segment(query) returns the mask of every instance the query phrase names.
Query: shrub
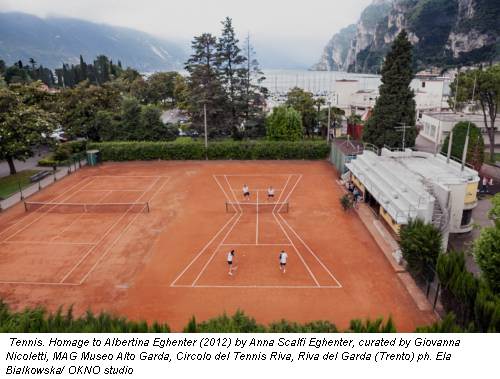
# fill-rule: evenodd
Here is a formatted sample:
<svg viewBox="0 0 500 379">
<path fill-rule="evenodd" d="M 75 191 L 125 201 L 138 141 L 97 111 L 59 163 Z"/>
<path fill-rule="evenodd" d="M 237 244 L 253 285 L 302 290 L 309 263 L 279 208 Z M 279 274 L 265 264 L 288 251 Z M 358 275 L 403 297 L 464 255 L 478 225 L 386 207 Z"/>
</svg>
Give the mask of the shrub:
<svg viewBox="0 0 500 379">
<path fill-rule="evenodd" d="M 474 243 L 473 251 L 475 259 L 481 270 L 483 276 L 493 292 L 500 294 L 500 227 L 490 227 L 482 230 L 480 236 Z"/>
<path fill-rule="evenodd" d="M 413 219 L 406 226 L 401 229 L 400 236 L 400 244 L 404 259 L 408 264 L 409 271 L 419 279 L 432 280 L 438 256 L 442 250 L 442 237 L 440 232 L 434 225 L 426 223 L 419 219 Z"/>
<path fill-rule="evenodd" d="M 287 159 L 325 159 L 329 153 L 329 146 L 323 141 L 280 142 L 264 141 L 230 141 L 210 142 L 205 156 L 205 148 L 203 142 L 183 139 L 178 142 L 106 142 L 89 144 L 89 148 L 100 150 L 102 159 L 108 161 L 153 160 L 157 159 L 168 160 L 197 160 L 204 159 L 219 160 L 232 159 L 236 160 Z"/>
<path fill-rule="evenodd" d="M 349 194 L 344 194 L 340 199 L 340 201 L 341 205 L 345 212 L 346 211 L 347 211 L 353 207 L 353 200 Z"/>
<path fill-rule="evenodd" d="M 471 164 L 476 170 L 480 170 L 484 160 L 484 149 L 485 151 L 484 141 L 480 130 L 474 123 L 470 123 L 466 121 L 460 121 L 453 128 L 453 138 L 452 142 L 451 155 L 461 159 L 465 143 L 468 127 L 469 129 L 469 141 L 466 159 L 467 163 Z M 447 136 L 443 142 L 442 153 L 447 154 L 450 136 Z"/>
<path fill-rule="evenodd" d="M 266 127 L 268 139 L 275 141 L 297 141 L 303 139 L 303 127 L 300 113 L 291 107 L 284 106 L 274 107 L 272 114 L 268 117 Z"/>
</svg>

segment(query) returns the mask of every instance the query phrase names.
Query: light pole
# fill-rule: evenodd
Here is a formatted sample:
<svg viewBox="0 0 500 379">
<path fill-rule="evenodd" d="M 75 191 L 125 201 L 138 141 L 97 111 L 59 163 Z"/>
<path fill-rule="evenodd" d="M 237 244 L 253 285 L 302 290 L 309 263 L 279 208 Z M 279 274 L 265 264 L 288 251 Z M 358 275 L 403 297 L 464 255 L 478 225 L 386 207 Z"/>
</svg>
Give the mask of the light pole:
<svg viewBox="0 0 500 379">
<path fill-rule="evenodd" d="M 329 100 L 327 104 L 328 106 L 328 115 L 327 132 L 327 142 L 330 142 L 330 134 L 331 116 L 331 103 Z"/>
</svg>

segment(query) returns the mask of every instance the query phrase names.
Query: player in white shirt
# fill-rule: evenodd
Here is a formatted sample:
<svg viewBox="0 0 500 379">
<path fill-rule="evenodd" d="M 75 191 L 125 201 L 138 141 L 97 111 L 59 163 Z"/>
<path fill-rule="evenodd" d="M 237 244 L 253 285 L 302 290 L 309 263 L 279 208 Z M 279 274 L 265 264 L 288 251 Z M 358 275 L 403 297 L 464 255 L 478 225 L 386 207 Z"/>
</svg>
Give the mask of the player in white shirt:
<svg viewBox="0 0 500 379">
<path fill-rule="evenodd" d="M 268 186 L 270 187 L 267 190 L 267 194 L 268 200 L 270 200 L 274 198 L 275 191 L 273 187 L 272 186 Z"/>
<path fill-rule="evenodd" d="M 242 188 L 244 199 L 249 199 L 250 197 L 250 193 L 249 188 L 247 184 L 243 184 L 243 190 Z"/>
<path fill-rule="evenodd" d="M 283 250 L 282 250 L 279 255 L 280 269 L 283 273 L 286 273 L 286 265 L 288 256 L 286 252 Z"/>
<path fill-rule="evenodd" d="M 233 275 L 232 270 L 233 272 L 233 261 L 235 253 L 235 252 L 236 251 L 232 250 L 228 253 L 227 258 L 227 262 L 229 267 L 229 271 L 228 273 L 229 275 Z"/>
</svg>

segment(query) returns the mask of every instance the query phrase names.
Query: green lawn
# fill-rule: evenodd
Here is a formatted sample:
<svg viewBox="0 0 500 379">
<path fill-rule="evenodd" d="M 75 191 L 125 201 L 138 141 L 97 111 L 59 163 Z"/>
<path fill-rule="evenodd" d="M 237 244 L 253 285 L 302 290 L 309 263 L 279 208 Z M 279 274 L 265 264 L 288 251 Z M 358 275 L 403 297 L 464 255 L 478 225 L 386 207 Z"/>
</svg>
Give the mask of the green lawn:
<svg viewBox="0 0 500 379">
<path fill-rule="evenodd" d="M 20 182 L 22 189 L 32 183 L 30 181 L 30 177 L 37 172 L 37 170 L 25 170 L 17 173 L 17 174 L 4 177 L 0 178 L 0 199 L 5 198 L 19 190 L 19 184 Z"/>
</svg>

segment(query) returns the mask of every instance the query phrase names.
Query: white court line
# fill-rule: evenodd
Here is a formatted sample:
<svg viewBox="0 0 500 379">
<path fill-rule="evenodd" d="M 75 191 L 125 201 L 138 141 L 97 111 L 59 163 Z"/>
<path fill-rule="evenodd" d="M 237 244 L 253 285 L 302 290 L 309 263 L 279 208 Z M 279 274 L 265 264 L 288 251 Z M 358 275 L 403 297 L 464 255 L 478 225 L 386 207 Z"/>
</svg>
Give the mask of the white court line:
<svg viewBox="0 0 500 379">
<path fill-rule="evenodd" d="M 259 224 L 259 192 L 257 192 L 257 196 L 256 211 L 256 244 L 258 244 L 258 240 Z"/>
<path fill-rule="evenodd" d="M 196 283 L 202 275 L 218 251 L 221 245 L 226 239 L 227 237 L 234 228 L 234 227 L 239 221 L 243 213 L 240 213 L 238 218 L 233 225 L 232 224 L 228 231 L 223 238 L 206 263 L 195 279 L 192 284 L 192 286 L 196 285 Z"/>
<path fill-rule="evenodd" d="M 295 189 L 302 178 L 302 174 L 300 174 L 297 180 L 294 185 L 291 189 L 290 191 L 283 202 L 283 203 L 287 203 L 288 202 L 290 197 L 295 190 Z M 279 213 L 280 212 L 283 205 L 278 209 L 277 213 Z"/>
<path fill-rule="evenodd" d="M 225 180 L 227 183 L 229 188 L 231 188 L 231 192 L 233 196 L 235 201 L 238 205 L 238 207 L 241 213 L 243 213 L 243 208 L 242 210 L 241 205 L 238 204 L 238 200 L 236 195 L 231 186 L 226 175 L 224 175 Z"/>
<path fill-rule="evenodd" d="M 273 213 L 273 216 L 287 238 L 299 257 L 302 262 L 313 279 L 317 287 L 321 286 L 320 285 L 316 278 L 307 264 L 301 255 L 297 248 L 293 243 L 289 236 L 286 232 L 282 225 L 278 220 L 275 213 Z"/>
<path fill-rule="evenodd" d="M 80 284 L 70 283 L 63 283 L 43 282 L 38 282 L 18 281 L 0 281 L 0 284 L 6 284 L 25 285 L 37 285 L 37 286 L 41 285 L 60 286 L 77 286 Z"/>
<path fill-rule="evenodd" d="M 83 284 L 88 277 L 108 254 L 109 252 L 121 238 L 123 235 L 135 221 L 141 213 L 137 213 L 133 219 L 129 222 L 119 235 L 115 238 L 110 246 L 106 250 L 99 258 L 91 268 L 84 276 L 81 280 L 79 284 Z M 146 193 L 162 178 L 168 179 L 155 191 L 153 195 L 149 200 L 149 202 L 152 202 L 154 198 L 158 195 L 165 185 L 170 182 L 170 177 L 159 177 L 145 192 L 141 197 Z"/>
<path fill-rule="evenodd" d="M 268 192 L 266 191 L 269 189 L 265 188 L 267 189 L 255 188 L 250 188 L 251 191 Z M 277 192 L 284 190 L 282 189 L 284 188 L 274 188 L 276 193 Z M 233 188 L 233 187 L 230 189 L 238 191 L 242 189 L 238 188 Z"/>
<path fill-rule="evenodd" d="M 90 254 L 96 248 L 98 244 L 102 242 L 104 239 L 111 231 L 125 216 L 129 214 L 130 209 L 129 209 L 124 213 L 110 226 L 106 232 L 96 243 L 97 244 L 90 249 L 89 249 L 87 253 L 82 256 L 82 257 L 76 264 L 63 278 L 60 282 L 61 283 L 65 281 L 74 271 Z M 157 180 L 151 184 L 149 188 L 140 196 L 138 200 L 161 179 L 157 177 Z"/>
<path fill-rule="evenodd" d="M 91 177 L 90 176 L 84 178 L 57 196 L 53 199 L 50 201 L 52 201 L 56 200 L 64 195 L 76 187 L 81 184 L 81 182 Z M 36 218 L 35 219 L 13 235 L 7 238 L 0 242 L 4 242 L 18 234 L 19 232 L 24 230 L 35 222 L 39 220 L 48 214 L 44 213 L 43 214 Z M 2 235 L 7 231 L 14 227 L 25 220 L 25 218 L 21 218 L 20 220 L 7 228 L 0 232 L 0 235 Z"/>
<path fill-rule="evenodd" d="M 202 249 L 191 261 L 186 267 L 174 280 L 170 285 L 171 287 L 175 286 L 175 282 L 177 282 L 194 263 L 205 251 L 212 243 L 218 236 L 230 223 L 235 218 L 237 214 L 235 213 L 217 232 L 212 238 Z M 191 284 L 187 286 L 191 287 Z"/>
<path fill-rule="evenodd" d="M 271 243 L 261 243 L 257 244 L 249 243 L 224 243 L 219 246 L 229 246 L 227 247 L 236 246 L 293 246 L 289 243 L 275 243 L 277 244 Z"/>
<path fill-rule="evenodd" d="M 95 245 L 94 243 L 74 242 L 68 242 L 48 241 L 27 241 L 9 240 L 11 241 L 0 242 L 0 244 L 35 244 L 40 245 L 38 244 L 53 245 L 78 245 L 87 246 L 85 245 L 91 246 Z"/>
<path fill-rule="evenodd" d="M 248 177 L 271 176 L 286 176 L 295 175 L 293 174 L 226 174 L 223 176 L 234 177 Z M 222 174 L 220 175 L 216 175 L 218 176 L 222 176 Z"/>
<path fill-rule="evenodd" d="M 282 216 L 281 214 L 278 215 L 288 227 L 295 235 L 301 242 L 306 248 L 309 252 L 318 262 L 323 268 L 338 285 L 338 288 L 342 288 L 341 284 L 330 271 L 326 266 L 317 256 L 312 250 L 303 240 L 298 234 Z"/>
<path fill-rule="evenodd" d="M 229 197 L 226 192 L 222 186 L 219 182 L 215 175 L 213 175 L 213 177 L 216 182 L 224 194 L 225 198 L 226 198 L 226 202 L 232 203 Z M 237 210 L 233 203 L 231 204 L 236 213 L 237 211 Z"/>
<path fill-rule="evenodd" d="M 91 177 L 98 178 L 158 178 L 169 178 L 172 176 L 152 175 L 94 175 Z"/>
<path fill-rule="evenodd" d="M 61 231 L 50 240 L 53 241 L 57 238 L 63 234 L 75 223 L 86 213 L 81 213 L 81 214 L 74 218 L 72 222 L 71 222 Z M 111 191 L 107 191 L 107 193 L 103 196 L 101 198 L 99 202 L 105 198 L 105 197 L 111 193 Z M 77 193 L 80 192 L 79 190 Z"/>
<path fill-rule="evenodd" d="M 277 200 L 277 203 L 273 208 L 272 213 L 274 213 L 277 205 L 280 201 L 282 197 L 283 193 L 285 193 L 285 190 L 292 176 L 290 174 L 287 179 L 284 186 L 282 191 L 281 191 L 279 196 Z"/>
<path fill-rule="evenodd" d="M 76 193 L 81 192 L 104 192 L 108 191 L 117 192 L 142 192 L 145 190 L 143 189 L 127 189 L 129 190 L 123 189 L 89 189 L 87 190 L 80 190 Z"/>
<path fill-rule="evenodd" d="M 197 285 L 193 286 L 189 285 L 174 285 L 170 287 L 189 288 L 249 288 L 260 289 L 258 288 L 267 289 L 337 289 L 340 287 L 334 286 L 311 286 L 289 285 L 291 286 L 283 285 L 274 285 L 276 286 L 270 285 Z"/>
</svg>

